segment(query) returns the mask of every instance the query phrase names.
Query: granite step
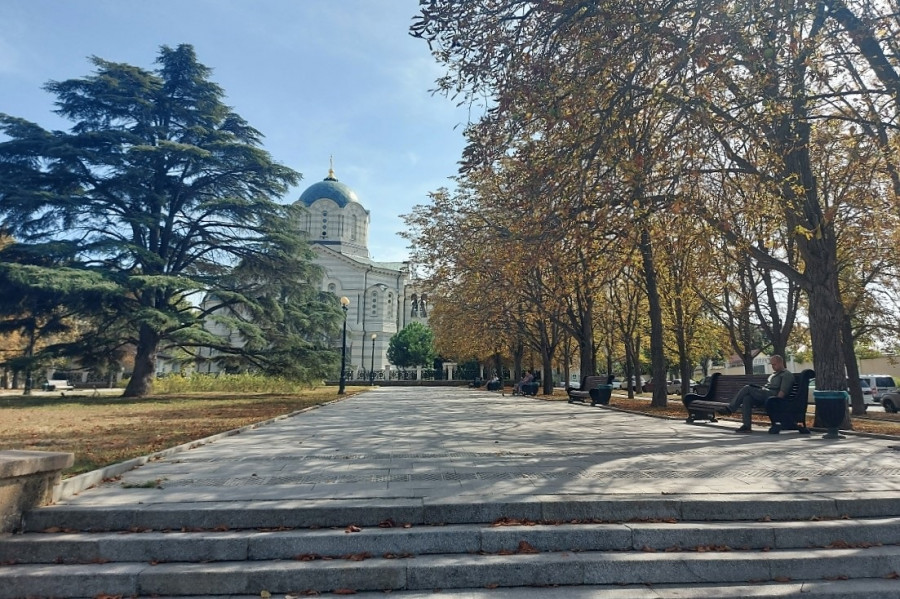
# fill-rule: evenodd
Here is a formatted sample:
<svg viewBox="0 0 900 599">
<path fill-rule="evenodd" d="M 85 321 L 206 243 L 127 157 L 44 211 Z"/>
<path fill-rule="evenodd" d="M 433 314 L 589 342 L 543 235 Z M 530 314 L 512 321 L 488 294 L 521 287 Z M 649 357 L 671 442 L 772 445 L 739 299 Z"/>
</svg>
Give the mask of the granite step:
<svg viewBox="0 0 900 599">
<path fill-rule="evenodd" d="M 579 521 L 618 522 L 653 520 L 699 521 L 777 521 L 900 516 L 900 504 L 893 493 L 681 495 L 531 496 L 519 500 L 490 497 L 455 500 L 434 500 L 391 498 L 379 499 L 184 502 L 136 503 L 106 506 L 85 506 L 62 504 L 34 509 L 24 515 L 24 532 L 55 528 L 87 531 L 213 529 L 317 528 L 354 525 L 369 527 L 388 521 L 419 525 L 490 523 L 505 519 L 550 523 Z"/>
<path fill-rule="evenodd" d="M 304 556 L 308 559 L 339 559 L 343 556 L 359 554 L 409 556 L 482 553 L 499 554 L 525 550 L 537 552 L 666 551 L 711 551 L 825 548 L 864 548 L 877 545 L 900 545 L 900 517 L 886 518 L 766 522 L 640 522 L 613 524 L 570 524 L 548 525 L 508 521 L 498 526 L 474 525 L 363 527 L 354 526 L 335 529 L 227 530 L 171 532 L 65 532 L 29 533 L 6 537 L 0 544 L 0 564 L 78 564 L 128 562 L 148 563 L 289 560 Z"/>
<path fill-rule="evenodd" d="M 0 568 L 0 599 L 18 599 L 23 597 L 172 596 L 214 596 L 319 593 L 338 591 L 432 591 L 436 589 L 491 589 L 498 588 L 597 585 L 678 585 L 687 589 L 699 585 L 744 585 L 771 582 L 786 583 L 852 580 L 891 581 L 899 594 L 900 546 L 841 549 L 796 549 L 761 551 L 572 552 L 430 555 L 393 559 L 381 557 L 333 560 L 190 563 L 128 563 L 61 565 L 13 565 Z"/>
</svg>

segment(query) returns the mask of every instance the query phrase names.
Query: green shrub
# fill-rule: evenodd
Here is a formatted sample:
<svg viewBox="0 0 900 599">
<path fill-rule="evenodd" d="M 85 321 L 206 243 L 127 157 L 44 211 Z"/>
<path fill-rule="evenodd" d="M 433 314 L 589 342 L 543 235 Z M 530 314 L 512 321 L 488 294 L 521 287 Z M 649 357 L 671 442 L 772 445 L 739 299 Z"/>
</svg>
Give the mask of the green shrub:
<svg viewBox="0 0 900 599">
<path fill-rule="evenodd" d="M 153 385 L 153 394 L 210 393 L 224 393 L 228 392 L 243 393 L 265 393 L 284 394 L 295 393 L 303 389 L 309 389 L 312 385 L 280 377 L 257 374 L 221 374 L 215 375 L 194 373 L 189 375 L 170 375 L 156 379 Z"/>
</svg>

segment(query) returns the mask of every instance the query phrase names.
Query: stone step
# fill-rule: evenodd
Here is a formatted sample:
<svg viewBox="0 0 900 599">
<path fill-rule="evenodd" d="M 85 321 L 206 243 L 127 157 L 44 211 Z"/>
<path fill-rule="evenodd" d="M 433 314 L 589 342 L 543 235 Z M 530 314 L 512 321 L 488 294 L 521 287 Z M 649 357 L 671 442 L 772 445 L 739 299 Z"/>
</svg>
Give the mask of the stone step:
<svg viewBox="0 0 900 599">
<path fill-rule="evenodd" d="M 210 529 L 316 528 L 355 525 L 369 527 L 390 520 L 398 524 L 408 523 L 414 525 L 491 523 L 505 518 L 538 522 L 598 521 L 619 522 L 651 520 L 704 521 L 768 521 L 883 517 L 900 516 L 900 506 L 892 493 L 789 494 L 780 495 L 664 495 L 657 497 L 619 495 L 591 496 L 533 496 L 518 500 L 498 500 L 492 497 L 451 500 L 393 499 L 257 501 L 139 503 L 116 506 L 83 506 L 62 504 L 30 510 L 24 517 L 24 531 L 40 531 L 52 528 L 99 531 Z"/>
<path fill-rule="evenodd" d="M 303 529 L 176 532 L 32 533 L 7 537 L 0 545 L 0 564 L 76 564 L 120 562 L 191 562 L 289 560 L 299 556 L 335 558 L 366 553 L 373 556 L 487 553 L 517 552 L 524 546 L 540 552 L 658 551 L 679 549 L 702 551 L 721 549 L 741 550 L 866 547 L 873 545 L 900 545 L 900 517 L 889 518 L 762 522 L 656 522 L 608 524 L 512 525 L 496 526 L 472 525 L 421 526 L 384 528 Z"/>
<path fill-rule="evenodd" d="M 801 596 L 805 599 L 898 599 L 898 581 L 891 579 L 855 579 L 851 580 L 790 582 L 784 583 L 664 585 L 601 585 L 524 587 L 483 589 L 440 589 L 441 599 L 545 599 L 549 597 L 564 599 L 748 599 L 781 599 Z M 434 590 L 421 591 L 392 591 L 389 596 L 398 599 L 434 599 Z M 359 592 L 352 596 L 356 599 L 384 599 L 385 592 Z M 158 597 L 154 599 L 221 599 L 209 595 L 198 596 Z M 272 594 L 273 599 L 301 599 L 303 595 L 287 594 Z M 232 595 L 227 599 L 259 599 L 259 595 Z"/>
<path fill-rule="evenodd" d="M 11 565 L 0 568 L 0 599 L 34 597 L 161 596 L 225 595 L 298 594 L 305 592 L 329 592 L 342 589 L 360 591 L 467 589 L 585 585 L 679 585 L 689 589 L 697 585 L 745 585 L 749 583 L 854 580 L 896 579 L 900 565 L 900 546 L 884 546 L 859 549 L 799 549 L 760 551 L 660 552 L 554 552 L 533 554 L 491 555 L 474 554 L 426 555 L 403 559 L 384 558 L 300 561 L 219 562 L 213 563 L 127 563 L 60 565 Z M 896 585 L 894 597 L 900 593 L 900 581 L 888 580 Z"/>
</svg>

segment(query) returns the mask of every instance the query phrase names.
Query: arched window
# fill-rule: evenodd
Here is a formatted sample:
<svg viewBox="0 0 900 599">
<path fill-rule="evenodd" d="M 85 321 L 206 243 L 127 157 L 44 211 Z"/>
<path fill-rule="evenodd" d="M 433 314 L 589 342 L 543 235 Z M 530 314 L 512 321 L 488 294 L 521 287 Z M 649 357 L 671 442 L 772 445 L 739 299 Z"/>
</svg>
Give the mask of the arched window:
<svg viewBox="0 0 900 599">
<path fill-rule="evenodd" d="M 334 283 L 330 283 L 328 286 L 328 291 L 332 293 L 336 293 L 336 286 Z"/>
<path fill-rule="evenodd" d="M 418 298 L 417 294 L 412 294 L 411 299 L 411 314 L 410 312 L 411 317 L 418 317 Z"/>
<path fill-rule="evenodd" d="M 427 298 L 426 294 L 422 294 L 419 304 L 419 310 L 421 318 L 427 317 Z"/>
<path fill-rule="evenodd" d="M 355 215 L 353 215 L 351 221 L 351 240 L 356 242 L 358 234 L 358 217 Z"/>
</svg>

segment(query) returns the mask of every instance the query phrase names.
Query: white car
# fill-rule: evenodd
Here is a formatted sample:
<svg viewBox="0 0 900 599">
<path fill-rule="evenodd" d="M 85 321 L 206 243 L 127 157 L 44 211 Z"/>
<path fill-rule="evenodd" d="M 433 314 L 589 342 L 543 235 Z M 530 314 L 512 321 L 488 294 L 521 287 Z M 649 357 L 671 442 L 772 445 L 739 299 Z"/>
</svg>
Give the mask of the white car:
<svg viewBox="0 0 900 599">
<path fill-rule="evenodd" d="M 864 374 L 859 377 L 862 384 L 871 388 L 873 397 L 877 406 L 881 402 L 882 394 L 897 392 L 897 388 L 896 383 L 893 377 L 889 375 L 878 374 L 874 375 Z"/>
<path fill-rule="evenodd" d="M 881 405 L 878 400 L 874 396 L 872 390 L 865 381 L 861 380 L 861 388 L 865 405 L 872 406 L 876 406 Z M 815 379 L 812 379 L 809 384 L 808 399 L 808 404 L 814 404 L 815 402 L 813 393 L 815 390 Z M 849 380 L 848 382 L 847 381 L 849 387 Z"/>
</svg>

